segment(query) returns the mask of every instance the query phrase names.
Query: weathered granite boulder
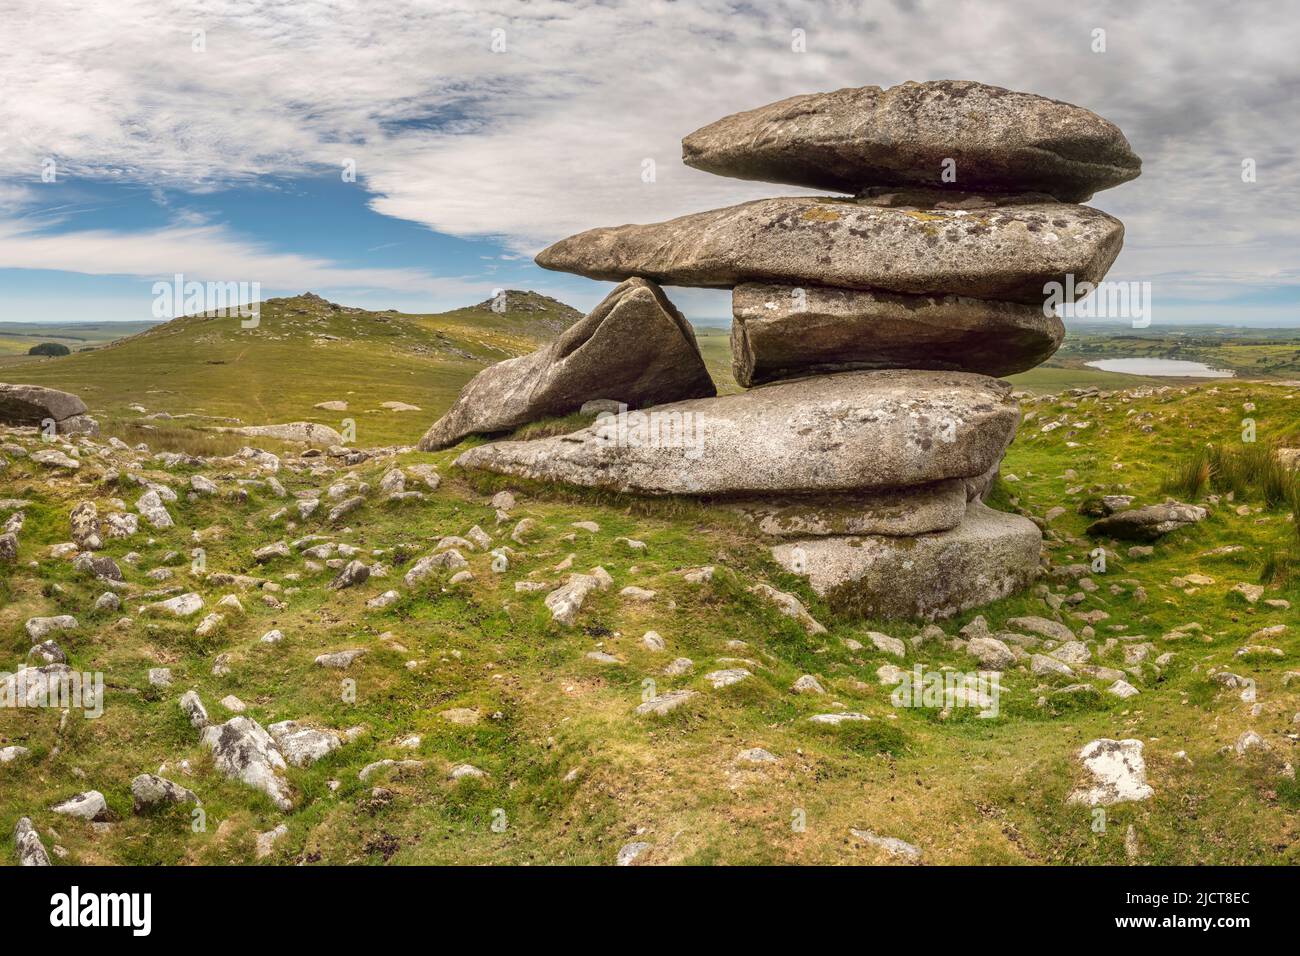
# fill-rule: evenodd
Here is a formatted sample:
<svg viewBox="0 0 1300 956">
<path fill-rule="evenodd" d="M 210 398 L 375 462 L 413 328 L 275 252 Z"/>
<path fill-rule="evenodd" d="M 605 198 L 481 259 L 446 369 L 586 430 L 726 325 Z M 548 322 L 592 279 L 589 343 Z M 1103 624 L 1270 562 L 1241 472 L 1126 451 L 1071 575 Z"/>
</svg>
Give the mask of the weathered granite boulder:
<svg viewBox="0 0 1300 956">
<path fill-rule="evenodd" d="M 846 612 L 877 618 L 903 618 L 940 619 L 1004 597 L 1026 587 L 1037 574 L 1042 536 L 1036 525 L 1024 517 L 993 511 L 978 500 L 970 503 L 964 520 L 951 530 L 903 538 L 883 536 L 825 537 L 780 544 L 773 548 L 773 558 L 789 571 L 807 576 L 813 589 Z"/>
<path fill-rule="evenodd" d="M 893 488 L 985 474 L 999 459 L 1015 433 L 1019 413 L 1008 383 L 969 373 L 892 370 L 843 373 L 777 383 L 738 394 L 673 403 L 638 412 L 601 416 L 594 425 L 568 435 L 528 441 L 511 441 L 479 446 L 462 454 L 455 464 L 520 477 L 644 494 L 731 495 L 804 494 Z"/>
<path fill-rule="evenodd" d="M 1057 203 L 1039 195 L 984 197 L 967 194 L 944 195 L 931 190 L 901 197 L 894 195 L 841 199 L 814 197 L 771 198 L 684 216 L 662 223 L 595 228 L 560 241 L 539 253 L 535 260 L 542 267 L 612 281 L 640 275 L 668 285 L 730 287 L 749 282 L 807 283 L 918 294 L 948 294 L 1043 305 L 1047 283 L 1065 283 L 1069 273 L 1076 284 L 1101 280 L 1122 247 L 1123 223 L 1091 207 Z"/>
<path fill-rule="evenodd" d="M 944 530 L 955 527 L 965 515 L 967 503 L 966 482 L 962 479 L 952 479 L 909 488 L 886 489 L 868 494 L 806 497 L 775 497 L 739 502 L 734 506 L 764 534 L 781 538 L 816 536 L 879 534 L 901 536 Z"/>
<path fill-rule="evenodd" d="M 248 717 L 236 716 L 224 723 L 205 727 L 201 734 L 201 743 L 211 751 L 215 768 L 228 778 L 236 779 L 253 788 L 262 791 L 283 811 L 291 810 L 293 805 L 288 784 L 283 775 L 286 765 L 284 758 L 273 739 L 260 724 Z"/>
<path fill-rule="evenodd" d="M 131 788 L 133 799 L 133 812 L 139 814 L 151 811 L 168 804 L 177 804 L 186 802 L 201 803 L 194 792 L 172 781 L 152 773 L 143 773 L 132 779 Z"/>
<path fill-rule="evenodd" d="M 219 430 L 251 437 L 262 437 L 295 442 L 308 443 L 329 446 L 344 445 L 344 438 L 340 433 L 331 427 L 316 423 L 303 421 L 278 424 L 244 426 L 223 428 Z"/>
<path fill-rule="evenodd" d="M 1089 535 L 1129 540 L 1153 541 L 1171 532 L 1206 519 L 1208 513 L 1203 507 L 1175 502 L 1167 502 L 1118 512 L 1094 522 L 1086 530 Z"/>
<path fill-rule="evenodd" d="M 701 357 L 692 328 L 655 283 L 634 278 L 620 284 L 591 313 L 568 328 L 556 341 L 528 355 L 498 363 L 480 372 L 462 391 L 453 407 L 427 431 L 420 443 L 421 450 L 435 450 L 451 446 L 469 434 L 507 431 L 540 418 L 577 412 L 588 400 L 604 398 L 635 407 L 714 395 L 716 390 Z"/>
<path fill-rule="evenodd" d="M 98 434 L 98 423 L 87 414 L 87 407 L 78 396 L 60 390 L 34 385 L 0 383 L 0 424 L 19 426 L 41 426 L 50 419 L 55 422 L 55 431 L 59 434 Z"/>
<path fill-rule="evenodd" d="M 1066 332 L 1062 321 L 1039 306 L 954 296 L 921 296 L 826 287 L 744 284 L 733 291 L 732 355 L 734 376 L 743 387 L 806 374 L 862 369 L 902 368 L 969 371 L 998 377 L 1025 371 L 1042 363 L 1057 350 Z"/>
<path fill-rule="evenodd" d="M 96 551 L 102 547 L 102 539 L 96 505 L 91 501 L 81 501 L 70 511 L 70 529 L 72 538 L 79 548 L 89 551 Z"/>
<path fill-rule="evenodd" d="M 803 95 L 723 118 L 684 138 L 683 161 L 689 166 L 730 177 L 857 193 L 866 187 L 884 185 L 922 185 L 981 191 L 1039 190 L 1067 202 L 1086 201 L 1093 193 L 1138 177 L 1142 165 L 1118 127 L 1084 108 L 1039 96 L 968 81 L 942 80 L 922 83 L 908 82 L 883 90 L 874 86 Z"/>
<path fill-rule="evenodd" d="M 1067 802 L 1096 806 L 1107 806 L 1122 802 L 1148 800 L 1155 794 L 1153 788 L 1147 783 L 1142 741 L 1135 739 L 1118 740 L 1107 738 L 1100 738 L 1085 745 L 1078 753 L 1078 758 L 1091 777 L 1090 782 L 1071 792 Z"/>
<path fill-rule="evenodd" d="M 49 856 L 41 840 L 38 832 L 28 817 L 20 817 L 14 831 L 15 852 L 20 866 L 50 866 Z"/>
</svg>

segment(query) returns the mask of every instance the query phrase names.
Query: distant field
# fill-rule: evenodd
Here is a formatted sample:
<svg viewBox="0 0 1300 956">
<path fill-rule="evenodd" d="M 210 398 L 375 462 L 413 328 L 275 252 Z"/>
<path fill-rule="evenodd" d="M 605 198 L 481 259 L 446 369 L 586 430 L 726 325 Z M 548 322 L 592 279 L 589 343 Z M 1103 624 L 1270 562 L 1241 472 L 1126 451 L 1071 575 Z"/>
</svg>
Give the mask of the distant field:
<svg viewBox="0 0 1300 956">
<path fill-rule="evenodd" d="M 0 322 L 0 356 L 25 355 L 32 346 L 46 342 L 66 345 L 73 353 L 88 347 L 97 347 L 119 338 L 129 336 L 145 330 L 156 324 L 152 322 L 44 323 L 28 323 Z"/>
<path fill-rule="evenodd" d="M 1233 370 L 1239 377 L 1258 379 L 1272 378 L 1293 379 L 1300 378 L 1300 329 L 1254 329 L 1163 326 L 1144 329 L 1071 328 L 1061 349 L 1053 358 L 1052 364 L 1059 366 L 1079 365 L 1088 361 L 1112 358 L 1155 358 L 1201 362 L 1214 368 Z"/>
</svg>

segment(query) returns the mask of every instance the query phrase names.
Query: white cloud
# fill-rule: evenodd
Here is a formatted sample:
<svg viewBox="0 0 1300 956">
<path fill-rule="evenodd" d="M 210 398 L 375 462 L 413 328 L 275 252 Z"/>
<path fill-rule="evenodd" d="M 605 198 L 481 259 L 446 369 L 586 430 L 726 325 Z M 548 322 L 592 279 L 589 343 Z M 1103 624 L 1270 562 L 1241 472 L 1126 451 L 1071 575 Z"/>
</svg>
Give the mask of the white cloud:
<svg viewBox="0 0 1300 956">
<path fill-rule="evenodd" d="M 230 234 L 224 227 L 182 225 L 144 232 L 86 230 L 43 235 L 24 230 L 14 223 L 0 223 L 0 268 L 67 271 L 100 276 L 130 276 L 154 279 L 169 279 L 178 272 L 193 280 L 259 283 L 265 289 L 323 290 L 379 288 L 411 293 L 436 294 L 482 294 L 484 284 L 470 279 L 438 277 L 413 269 L 377 268 L 351 268 L 328 260 L 272 251 L 257 243 Z"/>
<path fill-rule="evenodd" d="M 720 179 L 680 165 L 681 136 L 725 114 L 805 91 L 948 77 L 977 79 L 1075 102 L 1118 122 L 1145 161 L 1143 178 L 1095 198 L 1095 204 L 1125 219 L 1129 237 L 1115 274 L 1152 280 L 1178 295 L 1211 296 L 1297 285 L 1294 197 L 1300 189 L 1292 111 L 1299 80 L 1297 21 L 1288 0 L 1267 0 L 1244 7 L 1203 0 L 1178 6 L 1080 0 L 1065 7 L 1037 2 L 876 2 L 668 0 L 520 0 L 252 5 L 234 0 L 195 3 L 125 0 L 60 5 L 40 0 L 0 0 L 7 35 L 0 56 L 7 91 L 0 99 L 0 170 L 10 181 L 32 181 L 47 155 L 76 175 L 199 189 L 260 176 L 332 169 L 351 157 L 377 211 L 459 236 L 500 236 L 514 252 L 529 253 L 570 232 L 595 225 L 652 220 L 794 189 Z M 57 242 L 80 266 L 118 262 L 126 255 L 101 235 Z M 327 266 L 280 255 L 265 268 L 293 271 Z M 1241 183 L 1240 162 L 1257 161 L 1259 182 Z M 1091 52 L 1092 30 L 1107 30 L 1107 53 Z M 806 30 L 808 53 L 790 51 L 794 28 Z M 205 29 L 206 53 L 191 52 L 193 30 Z M 492 29 L 505 30 L 506 52 L 492 53 Z M 655 160 L 655 183 L 641 181 L 644 159 Z M 385 270 L 384 281 L 407 282 L 399 270 Z M 41 261 L 56 261 L 60 250 L 46 247 Z M 228 247 L 207 234 L 214 255 Z"/>
</svg>

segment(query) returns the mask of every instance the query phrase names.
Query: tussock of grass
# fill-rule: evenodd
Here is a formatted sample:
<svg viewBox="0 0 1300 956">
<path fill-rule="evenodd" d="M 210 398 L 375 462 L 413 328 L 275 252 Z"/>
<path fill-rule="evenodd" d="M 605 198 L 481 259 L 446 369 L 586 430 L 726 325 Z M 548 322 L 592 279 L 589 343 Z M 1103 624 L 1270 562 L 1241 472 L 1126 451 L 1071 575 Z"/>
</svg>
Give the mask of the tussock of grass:
<svg viewBox="0 0 1300 956">
<path fill-rule="evenodd" d="M 1258 498 L 1271 508 L 1296 500 L 1300 494 L 1300 475 L 1283 465 L 1277 454 L 1277 444 L 1270 442 L 1255 442 L 1232 446 L 1214 444 L 1197 447 L 1176 463 L 1165 478 L 1162 489 L 1192 499 L 1198 498 L 1208 489 L 1220 494 L 1231 494 L 1236 498 Z"/>
<path fill-rule="evenodd" d="M 1232 446 L 1213 444 L 1196 447 L 1172 466 L 1162 484 L 1162 490 L 1195 500 L 1208 491 L 1231 496 L 1236 500 L 1260 500 L 1269 508 L 1289 507 L 1297 540 L 1286 546 L 1271 547 L 1265 553 L 1260 572 L 1260 582 L 1278 585 L 1300 577 L 1300 471 L 1285 466 L 1278 454 L 1279 442 L 1255 442 Z"/>
</svg>

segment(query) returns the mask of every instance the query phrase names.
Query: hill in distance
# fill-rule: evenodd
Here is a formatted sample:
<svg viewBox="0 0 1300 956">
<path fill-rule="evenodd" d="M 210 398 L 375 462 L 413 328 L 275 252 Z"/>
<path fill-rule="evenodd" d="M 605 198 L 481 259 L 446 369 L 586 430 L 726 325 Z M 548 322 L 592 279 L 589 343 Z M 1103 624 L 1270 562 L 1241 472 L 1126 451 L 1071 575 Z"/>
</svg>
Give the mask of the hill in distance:
<svg viewBox="0 0 1300 956">
<path fill-rule="evenodd" d="M 582 314 L 553 298 L 529 291 L 508 290 L 503 311 L 494 311 L 492 300 L 440 314 L 377 312 L 336 304 L 312 293 L 263 301 L 257 327 L 245 329 L 239 316 L 190 315 L 151 327 L 87 352 L 46 360 L 0 356 L 0 379 L 45 385 L 77 393 L 110 428 L 148 422 L 151 431 L 230 424 L 264 424 L 303 420 L 339 427 L 343 417 L 356 420 L 358 442 L 369 445 L 413 443 L 475 373 L 490 364 L 534 350 L 552 340 Z M 380 406 L 386 401 L 418 406 L 419 411 L 391 411 Z M 348 402 L 347 411 L 327 411 L 314 407 L 322 402 Z M 124 433 L 120 437 L 157 441 L 165 435 L 134 436 Z"/>
</svg>

